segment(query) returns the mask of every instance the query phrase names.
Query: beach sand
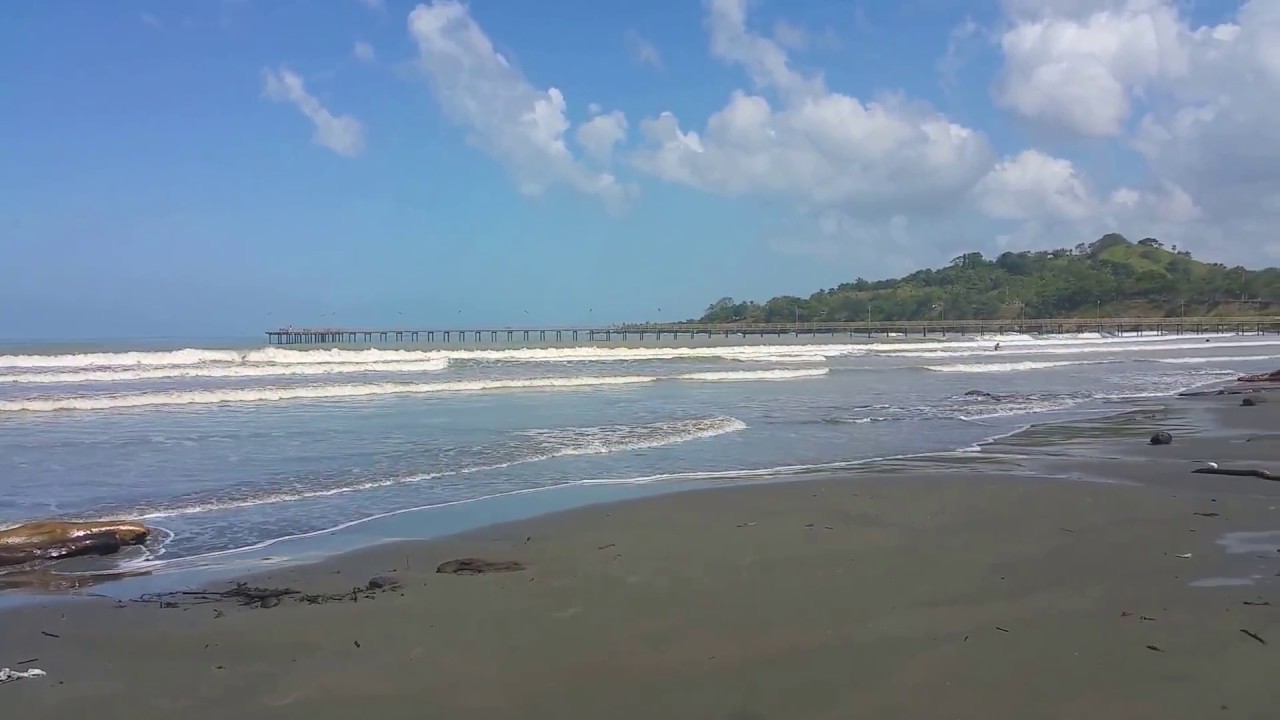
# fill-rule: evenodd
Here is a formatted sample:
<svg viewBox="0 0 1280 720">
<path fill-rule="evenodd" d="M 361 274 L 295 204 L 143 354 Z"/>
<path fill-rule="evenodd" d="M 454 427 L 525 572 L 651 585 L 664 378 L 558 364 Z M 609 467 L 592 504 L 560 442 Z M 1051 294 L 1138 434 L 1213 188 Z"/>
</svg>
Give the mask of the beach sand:
<svg viewBox="0 0 1280 720">
<path fill-rule="evenodd" d="M 0 613 L 0 666 L 41 667 L 48 676 L 0 686 L 2 715 L 15 718 L 132 718 L 157 711 L 184 718 L 455 718 L 733 720 L 835 718 L 1112 719 L 1280 718 L 1280 482 L 1190 474 L 1197 460 L 1280 467 L 1280 444 L 1256 439 L 1280 428 L 1280 401 L 1244 409 L 1231 397 L 1178 400 L 1118 417 L 1032 431 L 971 453 L 874 466 L 836 477 L 685 492 L 571 511 L 434 541 L 391 544 L 251 578 L 253 585 L 339 593 L 378 575 L 394 575 L 403 587 L 356 601 L 312 605 L 289 599 L 272 609 L 242 608 L 231 602 L 173 607 L 95 599 L 16 608 Z M 438 562 L 469 556 L 525 563 L 524 571 L 467 576 L 435 573 Z M 1222 536 L 1234 532 L 1264 533 L 1245 551 L 1229 555 Z M 1162 427 L 1177 427 L 1173 446 L 1148 447 L 1144 438 Z"/>
</svg>

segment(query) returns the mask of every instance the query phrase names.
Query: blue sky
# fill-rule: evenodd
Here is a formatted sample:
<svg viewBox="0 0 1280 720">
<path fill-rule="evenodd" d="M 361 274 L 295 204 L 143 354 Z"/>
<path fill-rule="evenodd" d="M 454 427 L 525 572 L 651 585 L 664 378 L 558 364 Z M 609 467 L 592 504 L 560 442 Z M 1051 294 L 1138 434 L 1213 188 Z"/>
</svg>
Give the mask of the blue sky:
<svg viewBox="0 0 1280 720">
<path fill-rule="evenodd" d="M 0 338 L 243 335 L 280 325 L 540 325 L 690 317 L 722 295 L 759 299 L 940 264 L 963 252 L 1070 246 L 1112 230 L 1180 242 L 1204 258 L 1255 265 L 1275 263 L 1280 249 L 1269 234 L 1280 205 L 1280 136 L 1270 119 L 1280 107 L 1280 66 L 1258 51 L 1277 39 L 1275 0 L 1189 4 L 1150 0 L 811 0 L 656 0 L 648 3 L 352 0 L 214 0 L 119 2 L 14 0 L 0 10 L 5 149 L 0 167 Z"/>
</svg>

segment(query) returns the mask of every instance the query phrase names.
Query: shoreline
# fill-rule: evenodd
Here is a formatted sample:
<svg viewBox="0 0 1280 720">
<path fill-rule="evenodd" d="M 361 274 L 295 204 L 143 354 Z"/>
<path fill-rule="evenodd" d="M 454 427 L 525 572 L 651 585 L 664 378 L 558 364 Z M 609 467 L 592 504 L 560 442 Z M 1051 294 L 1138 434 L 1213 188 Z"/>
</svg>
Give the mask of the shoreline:
<svg viewBox="0 0 1280 720">
<path fill-rule="evenodd" d="M 508 524 L 532 521 L 578 510 L 658 496 L 800 482 L 864 474 L 914 460 L 969 461 L 982 454 L 985 447 L 1039 428 L 1084 421 L 1101 421 L 1131 412 L 1140 403 L 1177 400 L 1175 395 L 1092 401 L 1079 406 L 1030 414 L 1031 421 L 960 447 L 816 464 L 740 470 L 693 471 L 660 476 L 648 482 L 615 482 L 609 479 L 531 488 L 425 506 L 404 508 L 310 532 L 270 539 L 253 545 L 167 560 L 143 560 L 102 571 L 115 557 L 74 559 L 28 573 L 0 574 L 0 611 L 35 603 L 105 597 L 124 600 L 145 593 L 165 592 L 207 583 L 307 566 L 399 543 L 440 541 Z M 414 518 L 447 516 L 437 527 L 424 533 Z M 975 426 L 990 427 L 981 420 L 965 420 Z M 469 509 L 484 519 L 467 518 Z M 1219 378 L 1194 387 L 1222 383 Z M 538 501 L 532 508 L 525 504 L 531 497 Z"/>
<path fill-rule="evenodd" d="M 1274 710 L 1273 645 L 1280 637 L 1280 483 L 1191 474 L 1199 455 L 1212 454 L 1224 464 L 1280 460 L 1280 444 L 1264 431 L 1280 422 L 1280 403 L 1243 408 L 1230 396 L 1177 399 L 1103 417 L 1056 424 L 991 442 L 982 451 L 898 460 L 790 482 L 769 482 L 676 492 L 581 507 L 427 540 L 407 540 L 354 551 L 306 565 L 262 569 L 236 578 L 261 588 L 298 591 L 259 608 L 232 597 L 173 595 L 136 603 L 97 598 L 0 610 L 0 666 L 37 667 L 50 675 L 0 686 L 6 706 L 26 718 L 60 718 L 90 702 L 99 718 L 134 717 L 142 710 L 177 711 L 194 720 L 238 714 L 323 720 L 366 711 L 397 717 L 554 718 L 795 718 L 956 716 L 1016 720 L 1027 717 L 1159 718 L 1268 717 Z M 522 564 L 520 569 L 463 577 L 435 571 L 442 562 L 469 557 Z M 1161 427 L 1175 428 L 1172 446 L 1149 446 L 1144 439 Z M 378 576 L 390 578 L 391 589 L 352 592 Z"/>
<path fill-rule="evenodd" d="M 404 508 L 310 532 L 276 538 L 248 546 L 159 561 L 150 557 L 116 566 L 116 557 L 73 559 L 27 573 L 0 574 L 0 610 L 34 603 L 99 596 L 123 599 L 145 593 L 162 592 L 229 578 L 324 562 L 337 557 L 395 543 L 439 540 L 497 525 L 532 520 L 577 509 L 661 495 L 763 484 L 800 482 L 845 473 L 861 473 L 918 459 L 969 460 L 990 445 L 1040 429 L 1079 422 L 1101 421 L 1128 413 L 1151 402 L 1179 402 L 1179 393 L 1224 383 L 1218 377 L 1167 395 L 1096 400 L 1073 407 L 1030 414 L 1031 421 L 960 447 L 809 465 L 740 470 L 696 471 L 659 476 L 650 482 L 570 482 L 424 506 Z M 414 517 L 446 518 L 435 528 L 424 533 Z M 988 426 L 981 419 L 965 419 L 975 426 Z M 537 505 L 525 506 L 532 497 Z"/>
</svg>

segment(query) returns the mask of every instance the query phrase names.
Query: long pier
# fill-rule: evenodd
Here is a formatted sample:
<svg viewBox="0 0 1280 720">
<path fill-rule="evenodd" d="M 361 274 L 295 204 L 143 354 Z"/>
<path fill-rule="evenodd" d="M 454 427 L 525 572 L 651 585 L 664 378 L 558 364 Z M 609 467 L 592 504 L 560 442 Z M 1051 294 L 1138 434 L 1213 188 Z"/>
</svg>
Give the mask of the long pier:
<svg viewBox="0 0 1280 720">
<path fill-rule="evenodd" d="M 1280 316 L 1261 317 L 1092 318 L 888 321 L 699 324 L 695 323 L 644 323 L 597 327 L 512 327 L 473 329 L 423 329 L 282 328 L 265 332 L 270 345 L 316 344 L 329 345 L 370 343 L 602 342 L 655 340 L 706 337 L 777 337 L 792 336 L 867 337 L 975 335 L 993 334 L 1061 334 L 1090 332 L 1139 335 L 1258 334 L 1280 333 Z"/>
</svg>

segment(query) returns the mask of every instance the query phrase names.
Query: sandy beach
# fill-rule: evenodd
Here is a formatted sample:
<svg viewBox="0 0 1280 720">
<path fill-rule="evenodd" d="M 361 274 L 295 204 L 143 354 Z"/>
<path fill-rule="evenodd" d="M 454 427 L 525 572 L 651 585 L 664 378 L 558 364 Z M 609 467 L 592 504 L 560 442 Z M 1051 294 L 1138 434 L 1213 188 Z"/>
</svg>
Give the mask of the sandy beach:
<svg viewBox="0 0 1280 720">
<path fill-rule="evenodd" d="M 308 717 L 640 719 L 993 718 L 1274 718 L 1280 705 L 1275 675 L 1280 649 L 1280 482 L 1191 474 L 1199 461 L 1280 470 L 1280 400 L 1245 408 L 1229 397 L 1170 399 L 1112 418 L 1038 428 L 970 452 L 871 466 L 839 476 L 687 492 L 575 510 L 435 541 L 392 544 L 247 579 L 254 586 L 340 594 L 377 576 L 392 576 L 400 586 L 315 605 L 290 594 L 275 608 L 242 607 L 233 599 L 194 605 L 195 596 L 174 596 L 176 607 L 93 598 L 16 608 L 0 613 L 0 666 L 43 669 L 47 676 L 0 685 L 0 706 L 14 718 L 135 718 L 144 713 L 179 713 L 183 718 Z M 522 563 L 523 570 L 466 576 L 435 572 L 440 562 L 467 557 Z M 1151 448 L 1144 439 L 1157 429 L 1171 429 L 1174 444 Z"/>
</svg>

